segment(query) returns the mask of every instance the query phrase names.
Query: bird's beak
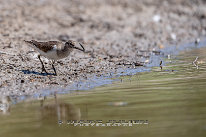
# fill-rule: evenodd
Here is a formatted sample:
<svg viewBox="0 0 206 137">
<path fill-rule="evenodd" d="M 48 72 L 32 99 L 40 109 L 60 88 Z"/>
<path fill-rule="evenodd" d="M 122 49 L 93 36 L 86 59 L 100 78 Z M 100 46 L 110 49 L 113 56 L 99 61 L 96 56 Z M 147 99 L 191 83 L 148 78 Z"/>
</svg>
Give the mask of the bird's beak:
<svg viewBox="0 0 206 137">
<path fill-rule="evenodd" d="M 81 43 L 79 43 L 81 47 L 81 48 L 74 46 L 74 48 L 79 50 L 85 52 L 85 49 Z"/>
</svg>

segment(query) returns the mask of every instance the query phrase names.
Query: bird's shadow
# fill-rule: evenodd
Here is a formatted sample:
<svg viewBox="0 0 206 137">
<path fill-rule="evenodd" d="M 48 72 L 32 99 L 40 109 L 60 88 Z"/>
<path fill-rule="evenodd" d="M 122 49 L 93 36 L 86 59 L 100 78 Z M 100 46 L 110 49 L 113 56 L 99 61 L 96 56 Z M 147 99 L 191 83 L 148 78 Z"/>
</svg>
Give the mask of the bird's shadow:
<svg viewBox="0 0 206 137">
<path fill-rule="evenodd" d="M 20 70 L 25 74 L 32 74 L 44 76 L 52 75 L 56 75 L 53 73 L 42 73 L 34 71 L 26 70 Z"/>
</svg>

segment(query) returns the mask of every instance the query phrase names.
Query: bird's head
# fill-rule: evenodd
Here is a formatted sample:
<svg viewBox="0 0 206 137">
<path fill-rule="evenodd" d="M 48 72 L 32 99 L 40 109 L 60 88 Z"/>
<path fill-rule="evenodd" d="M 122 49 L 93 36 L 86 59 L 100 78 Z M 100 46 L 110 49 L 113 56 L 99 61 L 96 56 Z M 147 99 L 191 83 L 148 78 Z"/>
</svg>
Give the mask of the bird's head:
<svg viewBox="0 0 206 137">
<path fill-rule="evenodd" d="M 81 46 L 83 45 L 79 43 L 81 47 L 81 48 L 75 46 L 75 44 L 76 46 L 75 41 L 70 40 L 65 43 L 65 44 L 68 48 L 77 49 L 81 51 L 85 52 L 85 50 L 83 46 Z"/>
<path fill-rule="evenodd" d="M 66 42 L 65 45 L 70 48 L 74 48 L 75 46 L 75 42 L 71 40 L 70 40 Z"/>
</svg>

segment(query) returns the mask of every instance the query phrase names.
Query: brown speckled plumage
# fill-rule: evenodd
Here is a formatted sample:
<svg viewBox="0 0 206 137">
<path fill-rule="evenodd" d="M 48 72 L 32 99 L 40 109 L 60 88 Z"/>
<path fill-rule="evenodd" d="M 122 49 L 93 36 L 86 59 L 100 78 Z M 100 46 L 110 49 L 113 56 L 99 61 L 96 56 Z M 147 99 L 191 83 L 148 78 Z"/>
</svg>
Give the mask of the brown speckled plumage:
<svg viewBox="0 0 206 137">
<path fill-rule="evenodd" d="M 77 49 L 84 52 L 85 51 L 84 47 L 80 44 L 81 48 L 76 47 L 74 42 L 71 40 L 70 40 L 65 43 L 63 43 L 59 41 L 52 41 L 44 42 L 40 42 L 33 40 L 29 41 L 24 41 L 30 44 L 40 53 L 38 57 L 42 65 L 42 71 L 45 71 L 47 73 L 45 68 L 44 67 L 43 63 L 40 57 L 40 56 L 44 56 L 48 58 L 48 59 L 52 59 L 53 63 L 52 66 L 55 73 L 56 76 L 56 71 L 53 64 L 56 60 L 64 58 L 68 56 L 73 50 L 73 49 Z"/>
<path fill-rule="evenodd" d="M 47 52 L 53 49 L 54 47 L 54 45 L 57 45 L 55 46 L 60 47 L 61 44 L 62 46 L 62 42 L 56 41 L 41 42 L 35 41 L 36 40 L 32 40 L 30 41 L 24 41 L 26 42 L 34 45 L 35 46 L 39 49 L 45 52 Z"/>
</svg>

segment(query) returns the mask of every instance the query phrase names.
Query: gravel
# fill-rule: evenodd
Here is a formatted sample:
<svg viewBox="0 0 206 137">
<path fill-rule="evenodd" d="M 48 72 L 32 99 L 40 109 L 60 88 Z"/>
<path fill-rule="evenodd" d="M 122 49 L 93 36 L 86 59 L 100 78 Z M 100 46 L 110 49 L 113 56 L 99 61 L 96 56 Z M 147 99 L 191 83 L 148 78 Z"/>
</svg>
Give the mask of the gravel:
<svg viewBox="0 0 206 137">
<path fill-rule="evenodd" d="M 63 88 L 81 79 L 86 79 L 94 75 L 99 76 L 115 71 L 120 68 L 136 67 L 144 65 L 144 64 L 152 54 L 157 53 L 161 49 L 170 45 L 178 45 L 185 42 L 194 42 L 197 38 L 205 37 L 206 33 L 206 0 L 154 0 L 100 0 L 89 0 L 85 1 L 77 0 L 20 0 L 2 0 L 0 3 L 0 62 L 0 95 L 25 95 L 37 93 L 42 91 L 42 89 Z M 30 40 L 32 39 L 42 41 L 57 40 L 61 41 L 74 40 L 82 43 L 85 47 L 87 52 L 74 51 L 69 57 L 58 61 L 55 65 L 57 70 L 58 76 L 41 74 L 41 65 L 37 57 L 38 53 L 29 47 L 23 40 Z M 48 71 L 53 73 L 50 61 L 44 58 L 44 62 Z"/>
</svg>

